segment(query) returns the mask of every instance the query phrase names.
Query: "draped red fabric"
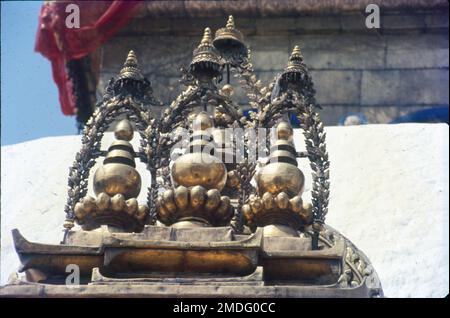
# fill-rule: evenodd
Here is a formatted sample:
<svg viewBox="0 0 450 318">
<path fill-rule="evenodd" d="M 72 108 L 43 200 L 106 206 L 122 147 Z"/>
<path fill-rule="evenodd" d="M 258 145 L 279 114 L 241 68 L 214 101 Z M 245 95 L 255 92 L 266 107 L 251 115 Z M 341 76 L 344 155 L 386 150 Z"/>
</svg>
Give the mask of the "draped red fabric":
<svg viewBox="0 0 450 318">
<path fill-rule="evenodd" d="M 39 18 L 39 23 L 36 37 L 35 50 L 40 53 L 51 61 L 53 78 L 58 88 L 60 102 L 63 114 L 68 115 L 74 115 L 76 111 L 76 101 L 72 89 L 72 83 L 67 73 L 66 64 L 69 60 L 82 58 L 95 50 L 111 37 L 131 19 L 138 10 L 143 1 L 57 1 L 46 3 L 42 6 Z M 79 7 L 80 28 L 67 28 L 66 20 L 74 12 L 66 8 L 72 3 Z"/>
</svg>

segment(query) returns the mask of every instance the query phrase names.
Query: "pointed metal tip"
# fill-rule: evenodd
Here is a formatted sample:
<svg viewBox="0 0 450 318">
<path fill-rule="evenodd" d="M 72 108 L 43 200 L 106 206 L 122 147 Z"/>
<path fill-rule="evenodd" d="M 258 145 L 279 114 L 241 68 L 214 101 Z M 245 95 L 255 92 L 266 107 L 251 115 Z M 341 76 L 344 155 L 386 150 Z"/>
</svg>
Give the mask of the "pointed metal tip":
<svg viewBox="0 0 450 318">
<path fill-rule="evenodd" d="M 303 56 L 300 47 L 297 45 L 296 45 L 293 50 L 289 59 L 289 61 L 300 60 L 298 59 L 302 60 L 303 58 Z"/>
<path fill-rule="evenodd" d="M 126 60 L 124 64 L 126 66 L 131 66 L 129 65 L 137 66 L 138 62 L 137 63 L 137 58 L 133 50 L 130 50 L 127 56 Z"/>
<path fill-rule="evenodd" d="M 128 119 L 124 119 L 117 123 L 114 132 L 116 139 L 120 140 L 131 141 L 133 137 L 133 128 L 129 120 Z"/>
<path fill-rule="evenodd" d="M 143 79 L 143 76 L 139 68 L 137 58 L 133 50 L 130 50 L 128 54 L 125 62 L 120 72 L 120 78 L 126 78 Z"/>
<path fill-rule="evenodd" d="M 202 44 L 210 44 L 212 40 L 211 37 L 211 29 L 208 27 L 206 27 L 204 31 L 203 37 L 201 43 Z"/>
<path fill-rule="evenodd" d="M 199 112 L 194 118 L 193 127 L 193 129 L 197 131 L 202 130 L 206 130 L 215 126 L 214 125 L 212 118 L 208 115 L 208 113 L 204 111 Z"/>
<path fill-rule="evenodd" d="M 277 124 L 276 129 L 277 134 L 279 139 L 287 140 L 291 140 L 293 136 L 293 130 L 291 125 L 289 121 L 283 119 Z"/>
<path fill-rule="evenodd" d="M 229 15 L 228 20 L 226 26 L 226 28 L 232 29 L 236 28 L 235 27 L 234 19 L 232 15 Z"/>
</svg>

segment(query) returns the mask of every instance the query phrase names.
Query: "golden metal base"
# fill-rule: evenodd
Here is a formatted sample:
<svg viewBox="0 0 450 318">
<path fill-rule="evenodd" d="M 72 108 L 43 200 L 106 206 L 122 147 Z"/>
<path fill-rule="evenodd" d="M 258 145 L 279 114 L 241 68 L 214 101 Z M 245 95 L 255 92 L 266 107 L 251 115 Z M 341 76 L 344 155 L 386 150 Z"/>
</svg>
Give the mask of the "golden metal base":
<svg viewBox="0 0 450 318">
<path fill-rule="evenodd" d="M 370 295 L 383 295 L 378 278 L 369 261 L 353 244 L 331 228 L 326 225 L 319 238 L 319 250 L 311 250 L 311 236 L 304 234 L 300 237 L 281 226 L 269 226 L 259 229 L 252 235 L 234 234 L 230 227 L 213 228 L 200 226 L 193 221 L 186 220 L 181 228 L 154 226 L 147 226 L 142 233 L 112 233 L 105 227 L 98 231 L 70 231 L 67 245 L 51 245 L 28 242 L 17 230 L 13 231 L 14 243 L 22 264 L 20 271 L 26 273 L 29 282 L 63 284 L 66 276 L 66 267 L 70 264 L 76 264 L 80 267 L 81 281 L 89 285 L 100 282 L 112 286 L 124 284 L 172 284 L 180 279 L 187 279 L 185 284 L 200 285 L 208 281 L 219 286 L 224 282 L 245 287 L 252 284 L 260 287 L 277 286 L 302 286 L 312 291 L 333 289 L 336 296 L 345 295 L 350 289 L 358 291 L 361 298 Z M 263 274 L 255 281 L 255 272 L 259 266 Z M 98 268 L 96 276 L 92 273 Z"/>
</svg>

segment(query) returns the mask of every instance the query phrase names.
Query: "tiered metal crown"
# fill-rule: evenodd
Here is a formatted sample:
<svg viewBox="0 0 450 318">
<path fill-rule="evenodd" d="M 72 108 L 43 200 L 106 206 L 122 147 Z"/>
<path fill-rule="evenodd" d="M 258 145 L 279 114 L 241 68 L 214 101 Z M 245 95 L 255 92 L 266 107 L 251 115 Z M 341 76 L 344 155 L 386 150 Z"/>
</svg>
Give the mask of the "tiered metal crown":
<svg viewBox="0 0 450 318">
<path fill-rule="evenodd" d="M 206 74 L 212 77 L 219 75 L 221 64 L 220 57 L 219 53 L 216 48 L 212 45 L 211 32 L 210 28 L 205 28 L 204 34 L 200 44 L 194 51 L 194 56 L 192 61 L 190 65 L 190 71 L 198 77 L 202 74 Z"/>
<path fill-rule="evenodd" d="M 118 79 L 129 79 L 142 80 L 145 78 L 144 77 L 138 65 L 138 62 L 135 54 L 133 50 L 130 50 L 123 67 L 120 72 Z"/>
<path fill-rule="evenodd" d="M 216 31 L 215 36 L 213 43 L 215 47 L 225 55 L 232 54 L 239 54 L 247 57 L 248 50 L 244 42 L 244 38 L 242 34 L 239 30 L 235 28 L 234 18 L 230 14 L 225 28 L 222 28 Z"/>
</svg>

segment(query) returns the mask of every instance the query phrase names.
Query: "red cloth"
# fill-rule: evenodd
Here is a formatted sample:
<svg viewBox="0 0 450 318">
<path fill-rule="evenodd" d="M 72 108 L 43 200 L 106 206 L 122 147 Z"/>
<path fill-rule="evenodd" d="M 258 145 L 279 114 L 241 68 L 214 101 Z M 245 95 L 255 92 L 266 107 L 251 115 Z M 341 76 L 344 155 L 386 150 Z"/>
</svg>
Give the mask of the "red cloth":
<svg viewBox="0 0 450 318">
<path fill-rule="evenodd" d="M 35 51 L 39 52 L 51 61 L 53 77 L 59 92 L 59 98 L 63 114 L 68 115 L 74 115 L 76 111 L 76 102 L 72 92 L 73 85 L 67 73 L 66 64 L 69 60 L 82 58 L 92 52 L 110 38 L 134 16 L 142 2 L 138 1 L 58 1 L 44 4 L 41 9 L 35 47 Z M 72 11 L 66 13 L 66 7 L 70 4 L 76 4 L 80 9 L 80 28 L 66 28 L 66 18 Z"/>
</svg>

